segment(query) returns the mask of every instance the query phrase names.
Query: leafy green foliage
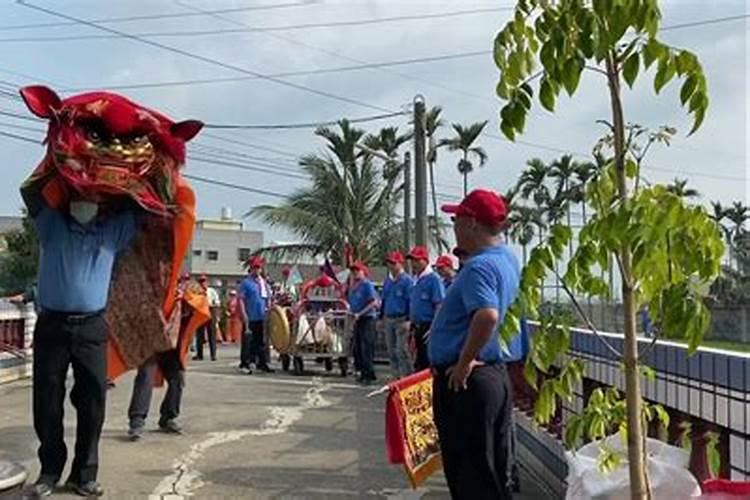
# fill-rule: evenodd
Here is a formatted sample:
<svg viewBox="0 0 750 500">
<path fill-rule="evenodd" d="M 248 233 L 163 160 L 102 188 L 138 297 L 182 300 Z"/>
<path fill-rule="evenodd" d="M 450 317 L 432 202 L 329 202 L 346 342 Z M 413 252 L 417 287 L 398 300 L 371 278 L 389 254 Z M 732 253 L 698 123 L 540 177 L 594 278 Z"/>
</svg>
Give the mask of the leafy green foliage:
<svg viewBox="0 0 750 500">
<path fill-rule="evenodd" d="M 501 131 L 511 141 L 523 130 L 534 92 L 529 83 L 540 75 L 539 101 L 546 110 L 553 111 L 560 92 L 563 88 L 571 97 L 576 91 L 585 68 L 607 73 L 618 80 L 621 75 L 630 88 L 634 85 L 642 63 L 645 70 L 656 62 L 657 70 L 652 83 L 657 94 L 676 77 L 683 80 L 680 96 L 681 104 L 687 107 L 694 120 L 691 133 L 699 128 L 705 116 L 709 103 L 705 76 L 697 56 L 686 50 L 673 48 L 661 42 L 657 37 L 661 14 L 656 0 L 617 1 L 613 0 L 574 0 L 555 2 L 528 0 L 517 4 L 514 17 L 497 34 L 494 44 L 494 61 L 501 74 L 496 88 L 498 96 L 507 102 L 501 112 Z M 537 61 L 541 64 L 540 73 L 536 73 Z"/>
<path fill-rule="evenodd" d="M 35 279 L 37 274 L 39 253 L 38 239 L 36 230 L 30 218 L 25 216 L 23 220 L 23 225 L 21 229 L 10 232 L 4 235 L 6 250 L 0 254 L 0 294 L 14 294 L 23 292 Z"/>
<path fill-rule="evenodd" d="M 718 477 L 720 472 L 721 462 L 721 455 L 718 449 L 719 439 L 719 434 L 712 432 L 708 432 L 706 435 L 706 446 L 707 460 L 711 477 Z"/>
</svg>

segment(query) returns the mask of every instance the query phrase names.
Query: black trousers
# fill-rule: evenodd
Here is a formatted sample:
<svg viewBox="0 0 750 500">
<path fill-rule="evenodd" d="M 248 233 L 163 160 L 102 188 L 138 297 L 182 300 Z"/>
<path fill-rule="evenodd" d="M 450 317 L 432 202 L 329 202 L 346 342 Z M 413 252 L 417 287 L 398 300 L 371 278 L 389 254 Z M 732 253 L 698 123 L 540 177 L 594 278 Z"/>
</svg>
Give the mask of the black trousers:
<svg viewBox="0 0 750 500">
<path fill-rule="evenodd" d="M 211 317 L 208 322 L 198 329 L 195 342 L 196 352 L 196 359 L 203 359 L 204 344 L 208 339 L 210 355 L 212 360 L 216 360 L 216 350 L 217 348 L 215 320 L 214 315 L 214 311 L 212 308 L 211 313 Z"/>
<path fill-rule="evenodd" d="M 508 463 L 510 452 L 511 414 L 512 406 L 509 380 L 504 364 L 475 367 L 468 381 L 468 389 L 456 392 L 448 387 L 448 377 L 439 371 L 433 379 L 433 410 L 440 441 L 444 472 L 453 500 L 503 500 L 512 498 L 508 477 Z"/>
<path fill-rule="evenodd" d="M 184 372 L 181 367 L 177 351 L 171 351 L 158 354 L 139 367 L 134 383 L 128 414 L 130 428 L 140 428 L 144 426 L 150 407 L 152 396 L 154 375 L 157 367 L 161 370 L 167 384 L 167 389 L 160 408 L 160 424 L 175 419 L 179 416 L 183 390 L 185 383 Z"/>
<path fill-rule="evenodd" d="M 98 469 L 98 447 L 105 415 L 107 357 L 106 352 L 106 325 L 102 314 L 74 316 L 62 313 L 42 312 L 37 320 L 34 336 L 33 375 L 33 411 L 34 427 L 40 443 L 38 454 L 41 465 L 41 475 L 59 479 L 63 471 L 67 458 L 67 449 L 64 440 L 63 413 L 68 367 L 72 365 L 74 381 L 70 396 L 77 415 L 75 454 L 69 479 L 75 482 L 82 483 L 96 480 Z"/>
<path fill-rule="evenodd" d="M 376 323 L 375 318 L 369 316 L 359 317 L 354 326 L 354 333 L 353 338 L 355 346 L 355 366 L 357 363 L 357 358 L 362 379 L 371 381 L 376 380 L 374 365 L 374 358 L 376 338 Z"/>
<path fill-rule="evenodd" d="M 416 355 L 414 365 L 415 371 L 420 371 L 430 367 L 428 352 L 428 340 L 427 335 L 431 327 L 431 323 L 413 323 L 412 330 L 415 339 L 416 351 Z"/>
<path fill-rule="evenodd" d="M 264 336 L 265 335 L 264 326 L 264 321 L 252 321 L 248 322 L 248 331 L 244 332 L 241 350 L 241 364 L 248 367 L 254 362 L 258 368 L 268 367 L 268 362 Z"/>
</svg>

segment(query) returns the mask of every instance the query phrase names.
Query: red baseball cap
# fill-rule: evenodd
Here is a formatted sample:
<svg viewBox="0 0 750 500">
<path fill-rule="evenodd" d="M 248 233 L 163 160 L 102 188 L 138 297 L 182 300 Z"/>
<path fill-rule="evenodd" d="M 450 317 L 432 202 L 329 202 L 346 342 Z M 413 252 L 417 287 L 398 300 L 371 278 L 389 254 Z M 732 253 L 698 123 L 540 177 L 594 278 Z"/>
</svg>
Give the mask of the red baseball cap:
<svg viewBox="0 0 750 500">
<path fill-rule="evenodd" d="M 454 267 L 454 263 L 452 258 L 448 255 L 441 255 L 436 259 L 435 266 L 437 268 L 445 267 L 453 269 Z"/>
<path fill-rule="evenodd" d="M 257 255 L 250 257 L 247 262 L 248 268 L 250 269 L 263 267 L 265 264 L 265 262 L 263 258 Z"/>
<path fill-rule="evenodd" d="M 429 261 L 429 252 L 426 246 L 414 246 L 411 250 L 407 256 L 408 259 L 412 259 L 419 260 Z"/>
<path fill-rule="evenodd" d="M 365 274 L 369 274 L 369 270 L 367 266 L 361 261 L 355 261 L 349 266 L 350 270 L 359 271 L 363 271 Z"/>
<path fill-rule="evenodd" d="M 462 200 L 460 204 L 448 204 L 441 207 L 443 212 L 459 216 L 466 216 L 473 217 L 483 224 L 494 226 L 501 224 L 507 219 L 507 208 L 505 200 L 498 194 L 492 191 L 481 189 L 476 189 L 471 192 Z"/>
<path fill-rule="evenodd" d="M 390 263 L 394 263 L 403 264 L 404 262 L 404 258 L 401 252 L 399 251 L 392 251 L 387 254 L 385 258 L 385 262 Z"/>
</svg>

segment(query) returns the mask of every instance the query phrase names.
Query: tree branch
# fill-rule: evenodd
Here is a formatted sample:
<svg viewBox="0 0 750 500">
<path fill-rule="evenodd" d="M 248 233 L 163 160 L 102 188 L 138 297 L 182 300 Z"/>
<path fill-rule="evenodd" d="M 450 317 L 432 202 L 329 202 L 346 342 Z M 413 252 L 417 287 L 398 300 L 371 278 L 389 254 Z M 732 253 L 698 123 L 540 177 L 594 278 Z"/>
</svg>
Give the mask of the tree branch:
<svg viewBox="0 0 750 500">
<path fill-rule="evenodd" d="M 581 317 L 588 327 L 592 332 L 612 354 L 621 359 L 623 355 L 613 347 L 598 331 L 581 307 L 572 291 L 559 274 L 557 270 L 553 270 L 554 273 L 559 281 L 562 285 L 564 290 L 571 300 L 580 317 Z"/>
<path fill-rule="evenodd" d="M 599 73 L 605 76 L 608 76 L 607 72 L 595 66 L 586 65 L 584 68 L 594 72 Z"/>
</svg>

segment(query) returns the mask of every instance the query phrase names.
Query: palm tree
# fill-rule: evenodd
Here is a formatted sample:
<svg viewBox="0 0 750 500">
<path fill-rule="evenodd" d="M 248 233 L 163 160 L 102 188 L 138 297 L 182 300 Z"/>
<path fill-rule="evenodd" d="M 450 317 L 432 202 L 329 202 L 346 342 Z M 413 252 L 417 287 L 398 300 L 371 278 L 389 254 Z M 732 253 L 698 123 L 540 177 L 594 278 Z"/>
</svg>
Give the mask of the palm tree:
<svg viewBox="0 0 750 500">
<path fill-rule="evenodd" d="M 697 190 L 687 187 L 688 179 L 683 179 L 675 178 L 673 183 L 667 186 L 667 191 L 681 198 L 686 199 L 691 199 L 700 196 L 700 194 Z"/>
<path fill-rule="evenodd" d="M 734 225 L 729 231 L 730 240 L 729 244 L 731 252 L 734 254 L 736 265 L 739 271 L 740 264 L 741 250 L 740 245 L 744 240 L 745 231 L 744 226 L 745 222 L 750 218 L 750 208 L 739 201 L 733 203 L 730 207 L 726 209 L 726 218 Z"/>
<path fill-rule="evenodd" d="M 533 238 L 537 230 L 541 231 L 544 225 L 541 215 L 541 211 L 536 207 L 520 206 L 513 206 L 511 210 L 509 219 L 510 227 L 510 237 L 518 244 L 522 246 L 523 264 L 525 266 L 527 262 L 527 249 Z"/>
<path fill-rule="evenodd" d="M 551 197 L 547 182 L 549 168 L 541 159 L 535 158 L 527 162 L 527 169 L 523 171 L 518 181 L 517 186 L 518 191 L 523 199 L 530 199 L 539 207 L 544 207 Z"/>
<path fill-rule="evenodd" d="M 435 165 L 437 161 L 437 151 L 438 147 L 435 136 L 437 129 L 444 125 L 444 121 L 440 117 L 442 110 L 441 106 L 434 106 L 425 112 L 425 134 L 428 141 L 427 161 L 429 166 L 433 211 L 433 216 L 437 222 L 438 215 L 435 175 Z"/>
<path fill-rule="evenodd" d="M 454 123 L 452 126 L 456 134 L 453 138 L 445 139 L 441 140 L 439 144 L 447 146 L 450 151 L 459 151 L 463 154 L 457 165 L 459 173 L 463 176 L 463 187 L 464 197 L 468 192 L 468 175 L 473 171 L 474 167 L 469 157 L 475 156 L 479 162 L 479 166 L 483 166 L 487 160 L 487 155 L 485 150 L 479 146 L 474 146 L 474 144 L 488 122 L 485 121 L 472 124 L 466 127 Z"/>
<path fill-rule="evenodd" d="M 346 245 L 351 245 L 355 259 L 369 260 L 382 257 L 399 233 L 396 226 L 383 228 L 383 221 L 391 218 L 402 193 L 402 186 L 397 185 L 397 176 L 390 176 L 386 179 L 379 175 L 372 156 L 357 149 L 356 145 L 363 139 L 365 132 L 350 125 L 349 121 L 341 120 L 337 129 L 325 127 L 316 130 L 315 135 L 325 139 L 329 154 L 310 154 L 301 158 L 299 164 L 311 178 L 311 185 L 295 192 L 278 206 L 263 205 L 252 208 L 248 214 L 260 219 L 271 226 L 280 226 L 289 230 L 302 240 L 300 244 L 265 248 L 259 252 L 280 258 L 287 255 L 298 256 L 302 254 L 329 254 L 336 260 L 342 259 Z"/>
<path fill-rule="evenodd" d="M 559 159 L 552 162 L 550 166 L 549 176 L 557 181 L 556 192 L 555 198 L 560 198 L 564 208 L 568 227 L 572 230 L 572 226 L 570 205 L 574 202 L 575 196 L 573 181 L 580 164 L 574 161 L 572 155 L 566 154 Z M 573 241 L 572 237 L 568 244 L 569 260 L 572 259 L 573 251 Z"/>
</svg>

